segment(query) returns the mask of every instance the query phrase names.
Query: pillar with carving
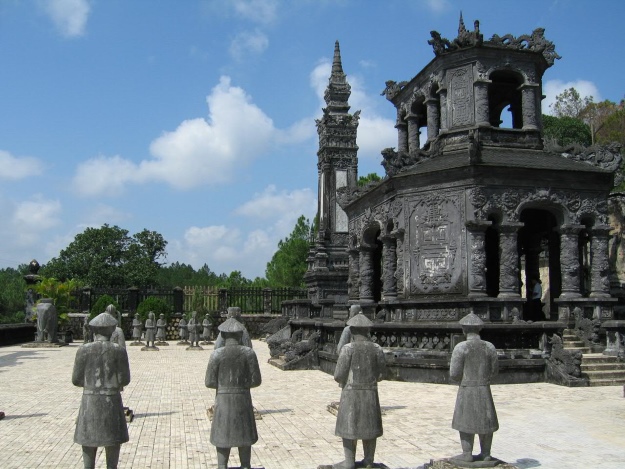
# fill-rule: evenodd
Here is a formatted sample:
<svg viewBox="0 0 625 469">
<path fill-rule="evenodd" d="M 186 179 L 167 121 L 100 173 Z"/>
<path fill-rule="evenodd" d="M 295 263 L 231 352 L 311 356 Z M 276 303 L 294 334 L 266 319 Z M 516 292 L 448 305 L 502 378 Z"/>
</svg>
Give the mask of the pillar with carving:
<svg viewBox="0 0 625 469">
<path fill-rule="evenodd" d="M 475 103 L 475 115 L 476 125 L 481 126 L 490 126 L 490 114 L 489 109 L 488 88 L 490 83 L 493 83 L 489 80 L 482 79 L 474 81 Z"/>
<path fill-rule="evenodd" d="M 359 259 L 360 255 L 357 247 L 351 247 L 348 249 L 349 261 L 349 271 L 348 292 L 348 296 L 350 300 L 357 300 L 359 296 L 360 285 Z"/>
<path fill-rule="evenodd" d="M 560 298 L 577 298 L 582 296 L 580 292 L 580 276 L 581 270 L 578 247 L 580 231 L 586 227 L 583 225 L 577 225 L 572 224 L 568 225 L 563 225 L 559 228 L 560 236 L 560 254 L 561 276 L 561 293 Z"/>
<path fill-rule="evenodd" d="M 434 98 L 430 98 L 425 101 L 427 108 L 427 140 L 434 140 L 438 135 L 440 126 L 439 123 L 439 101 Z"/>
<path fill-rule="evenodd" d="M 370 303 L 374 301 L 373 292 L 374 273 L 372 256 L 373 254 L 373 247 L 361 246 L 359 256 L 359 270 L 360 282 L 359 301 L 362 303 Z"/>
<path fill-rule="evenodd" d="M 408 124 L 403 120 L 402 116 L 398 113 L 397 120 L 395 127 L 398 132 L 398 152 L 403 152 L 408 153 L 409 144 L 408 141 Z"/>
<path fill-rule="evenodd" d="M 523 223 L 506 223 L 499 226 L 500 273 L 499 280 L 499 298 L 515 298 L 520 297 L 520 283 L 519 285 L 520 277 L 517 241 L 518 230 L 523 226 Z"/>
<path fill-rule="evenodd" d="M 383 244 L 382 257 L 382 299 L 391 299 L 397 297 L 397 286 L 395 274 L 397 265 L 396 246 L 396 240 L 394 236 L 390 235 L 384 235 L 381 239 Z"/>
<path fill-rule="evenodd" d="M 591 288 L 590 297 L 599 298 L 610 297 L 609 265 L 608 258 L 608 250 L 609 234 L 611 227 L 607 225 L 599 225 L 592 228 L 591 233 L 590 245 L 591 255 L 591 268 L 590 272 L 591 278 Z"/>
<path fill-rule="evenodd" d="M 523 130 L 538 130 L 537 104 L 537 92 L 539 89 L 539 84 L 525 83 L 519 87 L 521 92 L 522 106 Z"/>
<path fill-rule="evenodd" d="M 405 293 L 404 264 L 403 258 L 404 242 L 405 229 L 399 228 L 395 234 L 396 238 L 396 256 L 397 262 L 395 271 L 396 287 L 398 296 L 404 297 Z"/>
<path fill-rule="evenodd" d="M 440 106 L 440 130 L 442 131 L 447 130 L 448 126 L 447 125 L 447 89 L 441 86 L 438 90 Z"/>
<path fill-rule="evenodd" d="M 419 116 L 415 114 L 411 113 L 407 115 L 406 119 L 408 123 L 408 141 L 409 153 L 411 156 L 415 156 L 418 154 L 420 147 L 420 141 L 419 134 L 420 136 L 419 125 Z"/>
<path fill-rule="evenodd" d="M 469 270 L 469 297 L 480 297 L 487 296 L 486 287 L 486 278 L 485 274 L 486 266 L 485 237 L 485 230 L 493 223 L 490 221 L 473 220 L 465 223 L 470 235 L 470 250 L 469 257 L 470 261 Z"/>
</svg>

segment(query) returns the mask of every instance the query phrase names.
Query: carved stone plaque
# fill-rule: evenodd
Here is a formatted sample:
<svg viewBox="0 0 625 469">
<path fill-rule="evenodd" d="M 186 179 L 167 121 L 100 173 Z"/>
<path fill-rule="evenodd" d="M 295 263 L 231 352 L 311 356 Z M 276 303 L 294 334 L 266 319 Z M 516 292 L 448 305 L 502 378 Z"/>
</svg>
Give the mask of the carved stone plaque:
<svg viewBox="0 0 625 469">
<path fill-rule="evenodd" d="M 474 122 L 473 87 L 473 79 L 471 64 L 463 67 L 456 69 L 451 72 L 451 78 L 449 90 L 450 92 L 452 116 L 452 126 L 458 126 L 469 125 Z"/>
</svg>

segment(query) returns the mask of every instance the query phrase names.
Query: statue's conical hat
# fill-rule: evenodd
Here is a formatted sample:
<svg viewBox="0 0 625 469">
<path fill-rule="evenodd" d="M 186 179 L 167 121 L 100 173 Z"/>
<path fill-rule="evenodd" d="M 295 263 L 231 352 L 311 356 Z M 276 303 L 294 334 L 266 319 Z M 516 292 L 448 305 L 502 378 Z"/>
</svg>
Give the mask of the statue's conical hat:
<svg viewBox="0 0 625 469">
<path fill-rule="evenodd" d="M 116 319 L 110 314 L 105 312 L 100 314 L 90 321 L 89 324 L 92 328 L 99 328 L 116 327 L 118 323 Z"/>
<path fill-rule="evenodd" d="M 245 331 L 243 326 L 240 322 L 233 318 L 229 318 L 221 324 L 218 328 L 219 331 L 231 333 L 229 332 L 241 332 Z"/>
<path fill-rule="evenodd" d="M 484 322 L 476 315 L 472 312 L 471 313 L 464 317 L 458 322 L 462 326 L 469 326 L 473 327 L 478 326 L 483 326 Z"/>
<path fill-rule="evenodd" d="M 373 322 L 366 317 L 363 313 L 359 313 L 356 315 L 347 322 L 347 325 L 351 327 L 362 328 L 370 328 L 373 326 Z"/>
</svg>

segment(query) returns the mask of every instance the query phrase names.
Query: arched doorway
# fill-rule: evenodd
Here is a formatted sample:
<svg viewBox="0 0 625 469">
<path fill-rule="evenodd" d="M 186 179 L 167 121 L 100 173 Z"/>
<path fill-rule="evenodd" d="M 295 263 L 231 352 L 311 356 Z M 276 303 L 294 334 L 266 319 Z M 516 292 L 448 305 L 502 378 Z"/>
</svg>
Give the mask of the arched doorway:
<svg viewBox="0 0 625 469">
<path fill-rule="evenodd" d="M 371 293 L 374 302 L 380 302 L 382 297 L 382 258 L 383 244 L 380 239 L 381 229 L 376 225 L 369 228 L 363 233 L 363 242 L 369 247 L 372 271 L 371 274 Z"/>
<path fill-rule="evenodd" d="M 518 234 L 519 252 L 521 263 L 521 281 L 523 282 L 522 295 L 528 299 L 524 312 L 524 318 L 535 320 L 544 320 L 549 317 L 550 313 L 556 311 L 554 299 L 559 297 L 561 293 L 560 248 L 560 241 L 558 233 L 555 229 L 558 225 L 556 217 L 550 210 L 535 208 L 528 208 L 521 212 L 520 221 L 524 223 Z M 533 279 L 539 279 L 542 287 L 542 301 L 544 305 L 541 311 L 533 313 L 529 310 L 532 293 Z"/>
</svg>

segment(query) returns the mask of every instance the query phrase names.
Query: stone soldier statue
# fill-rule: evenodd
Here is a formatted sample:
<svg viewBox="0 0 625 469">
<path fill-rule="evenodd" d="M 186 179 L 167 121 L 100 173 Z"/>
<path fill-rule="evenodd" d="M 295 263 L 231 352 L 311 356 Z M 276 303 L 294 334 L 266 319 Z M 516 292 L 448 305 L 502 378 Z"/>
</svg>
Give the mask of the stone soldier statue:
<svg viewBox="0 0 625 469">
<path fill-rule="evenodd" d="M 197 312 L 193 311 L 190 319 L 187 326 L 189 333 L 189 340 L 191 344 L 189 348 L 202 349 L 202 348 L 199 344 L 199 329 L 201 326 L 197 318 Z"/>
<path fill-rule="evenodd" d="M 140 320 L 136 314 L 135 315 L 132 322 L 133 330 L 132 336 L 133 340 L 133 345 L 137 345 L 141 344 L 142 326 L 142 324 Z"/>
<path fill-rule="evenodd" d="M 456 401 L 452 424 L 452 428 L 459 431 L 462 449 L 462 454 L 452 458 L 463 462 L 484 461 L 492 461 L 491 450 L 493 434 L 499 428 L 497 416 L 490 388 L 490 379 L 498 373 L 498 359 L 496 349 L 492 343 L 480 339 L 479 332 L 483 326 L 483 321 L 472 312 L 459 321 L 467 340 L 458 344 L 453 349 L 450 366 L 450 374 L 451 380 L 460 383 Z M 481 452 L 476 458 L 472 454 L 475 434 L 479 435 Z"/>
<path fill-rule="evenodd" d="M 148 319 L 146 320 L 145 325 L 146 333 L 145 331 L 146 347 L 141 348 L 143 349 L 141 350 L 152 349 L 158 350 L 159 349 L 155 346 L 156 330 L 155 315 L 151 310 L 148 315 Z"/>
<path fill-rule="evenodd" d="M 166 331 L 167 323 L 165 319 L 165 314 L 161 313 L 157 322 L 156 325 L 157 330 L 156 335 L 156 340 L 158 343 L 158 345 L 168 345 L 166 342 Z"/>
<path fill-rule="evenodd" d="M 36 308 L 37 316 L 37 342 L 43 342 L 47 337 L 47 341 L 51 343 L 58 343 L 57 333 L 58 321 L 58 316 L 56 308 L 51 298 L 42 298 Z"/>
<path fill-rule="evenodd" d="M 120 324 L 117 310 L 114 305 L 110 304 L 107 307 L 105 311 L 118 321 L 118 324 L 115 329 L 110 339 L 111 342 L 119 345 L 124 348 L 126 348 L 125 339 L 123 331 L 119 325 Z"/>
<path fill-rule="evenodd" d="M 202 339 L 206 345 L 210 343 L 211 335 L 211 331 L 212 323 L 210 319 L 210 315 L 207 313 L 204 317 L 202 324 L 203 328 L 202 337 Z"/>
<path fill-rule="evenodd" d="M 92 341 L 92 333 L 89 327 L 89 320 L 87 315 L 86 317 L 85 315 L 82 329 L 83 333 L 83 343 L 88 343 Z"/>
<path fill-rule="evenodd" d="M 94 342 L 83 344 L 77 352 L 71 380 L 75 386 L 83 387 L 82 399 L 75 430 L 74 441 L 82 446 L 84 469 L 94 469 L 97 447 L 106 447 L 107 469 L 117 468 L 121 443 L 126 443 L 129 439 L 120 391 L 130 382 L 130 374 L 127 350 L 109 341 L 117 325 L 117 320 L 107 313 L 101 313 L 89 323 L 95 337 Z"/>
<path fill-rule="evenodd" d="M 232 318 L 239 322 L 243 326 L 242 345 L 252 348 L 252 342 L 249 334 L 242 321 L 241 311 L 241 307 L 227 307 L 227 315 L 228 319 Z M 215 342 L 214 349 L 219 349 L 217 348 L 223 347 L 225 342 L 220 332 Z"/>
<path fill-rule="evenodd" d="M 244 328 L 242 324 L 231 317 L 219 326 L 220 333 L 224 341 L 224 346 L 213 351 L 207 369 L 205 383 L 206 387 L 216 389 L 214 412 L 211 428 L 210 442 L 217 447 L 218 459 L 218 469 L 227 469 L 231 447 L 238 447 L 241 469 L 250 469 L 251 447 L 258 439 L 251 398 L 250 389 L 261 385 L 261 377 L 257 357 L 252 349 L 241 344 Z"/>
<path fill-rule="evenodd" d="M 340 350 L 341 350 L 343 346 L 351 342 L 351 335 L 350 326 L 346 325 L 343 330 L 337 345 L 337 355 L 340 354 Z M 349 315 L 348 320 L 354 317 L 358 314 L 362 312 L 362 307 L 357 304 L 352 304 L 349 309 Z"/>
<path fill-rule="evenodd" d="M 386 371 L 385 359 L 382 347 L 370 341 L 369 332 L 373 324 L 361 311 L 347 322 L 351 332 L 352 341 L 341 348 L 335 370 L 334 378 L 342 389 L 336 424 L 335 434 L 343 439 L 343 446 L 345 457 L 344 461 L 331 467 L 338 469 L 355 469 L 355 456 L 357 440 L 363 440 L 364 459 L 362 464 L 366 467 L 372 467 L 374 460 L 377 438 L 383 434 L 381 412 L 377 387 L 377 382 L 383 379 Z"/>
<path fill-rule="evenodd" d="M 179 344 L 188 344 L 188 332 L 187 323 L 183 316 L 178 324 L 179 330 L 179 334 L 180 340 Z"/>
</svg>

